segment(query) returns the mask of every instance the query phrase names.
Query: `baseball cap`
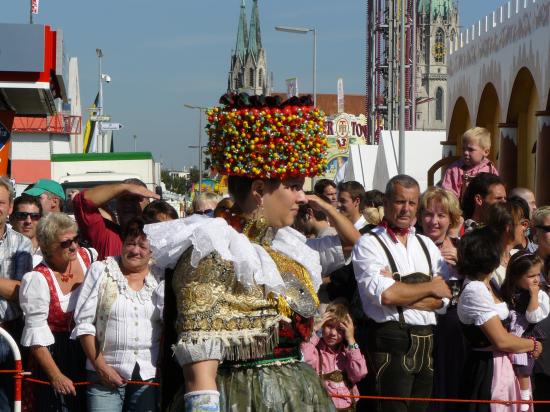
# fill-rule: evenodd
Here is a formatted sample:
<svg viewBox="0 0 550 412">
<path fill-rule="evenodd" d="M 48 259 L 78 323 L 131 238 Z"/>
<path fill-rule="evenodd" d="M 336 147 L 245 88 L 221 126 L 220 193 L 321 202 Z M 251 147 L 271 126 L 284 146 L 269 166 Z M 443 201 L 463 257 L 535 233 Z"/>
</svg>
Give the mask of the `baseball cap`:
<svg viewBox="0 0 550 412">
<path fill-rule="evenodd" d="M 57 196 L 63 200 L 66 200 L 65 192 L 60 184 L 52 180 L 48 179 L 39 179 L 33 186 L 33 187 L 23 192 L 23 194 L 35 197 L 41 196 L 40 195 L 45 192 L 49 192 L 56 196 Z"/>
</svg>

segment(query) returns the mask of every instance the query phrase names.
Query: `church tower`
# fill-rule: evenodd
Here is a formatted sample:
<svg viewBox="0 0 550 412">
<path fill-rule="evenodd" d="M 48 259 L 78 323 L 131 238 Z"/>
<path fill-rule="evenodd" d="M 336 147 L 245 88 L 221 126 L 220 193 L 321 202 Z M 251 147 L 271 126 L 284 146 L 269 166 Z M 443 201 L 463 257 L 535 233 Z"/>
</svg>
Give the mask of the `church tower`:
<svg viewBox="0 0 550 412">
<path fill-rule="evenodd" d="M 240 13 L 237 34 L 236 46 L 231 57 L 231 66 L 228 78 L 228 92 L 238 93 L 243 92 L 253 95 L 269 94 L 269 86 L 266 57 L 266 53 L 262 45 L 258 4 L 258 0 L 253 0 L 252 10 L 249 29 L 247 31 L 246 18 L 246 11 L 245 0 L 241 0 Z"/>
<path fill-rule="evenodd" d="M 455 0 L 418 0 L 416 33 L 417 39 L 417 69 L 416 130 L 445 130 L 448 113 L 446 111 L 447 85 L 447 58 L 449 40 L 454 39 L 458 32 L 458 8 Z"/>
</svg>

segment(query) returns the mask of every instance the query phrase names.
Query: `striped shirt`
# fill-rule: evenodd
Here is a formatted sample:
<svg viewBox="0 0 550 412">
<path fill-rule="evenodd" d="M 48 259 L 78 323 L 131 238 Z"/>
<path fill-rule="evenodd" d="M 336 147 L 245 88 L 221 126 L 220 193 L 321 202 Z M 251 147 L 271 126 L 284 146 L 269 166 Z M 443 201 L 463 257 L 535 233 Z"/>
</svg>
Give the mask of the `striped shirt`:
<svg viewBox="0 0 550 412">
<path fill-rule="evenodd" d="M 32 244 L 30 239 L 6 226 L 4 235 L 0 238 L 0 278 L 4 279 L 21 280 L 24 274 L 32 270 Z M 21 311 L 17 302 L 12 302 L 0 297 L 0 322 L 12 321 L 21 315 Z"/>
</svg>

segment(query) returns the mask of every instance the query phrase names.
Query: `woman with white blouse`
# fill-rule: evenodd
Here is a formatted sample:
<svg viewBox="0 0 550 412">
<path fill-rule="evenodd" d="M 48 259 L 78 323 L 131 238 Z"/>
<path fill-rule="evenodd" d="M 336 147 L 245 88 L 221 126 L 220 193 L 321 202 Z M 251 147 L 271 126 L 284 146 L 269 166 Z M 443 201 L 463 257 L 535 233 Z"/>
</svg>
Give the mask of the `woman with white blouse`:
<svg viewBox="0 0 550 412">
<path fill-rule="evenodd" d="M 508 318 L 509 312 L 507 305 L 502 299 L 496 285 L 491 280 L 493 271 L 500 265 L 501 251 L 490 228 L 485 227 L 474 231 L 462 238 L 458 252 L 458 271 L 466 277 L 458 304 L 458 315 L 463 327 L 464 334 L 472 349 L 467 358 L 462 375 L 461 399 L 481 399 L 520 400 L 519 383 L 515 375 L 509 355 L 513 353 L 527 353 L 530 357 L 538 358 L 542 351 L 542 344 L 534 339 L 522 338 L 508 332 L 502 322 Z M 462 409 L 469 411 L 504 411 L 509 412 L 520 411 L 520 405 L 490 404 L 478 404 L 472 403 Z"/>
<path fill-rule="evenodd" d="M 135 219 L 128 224 L 123 237 L 121 257 L 108 257 L 103 261 L 95 262 L 90 268 L 77 304 L 75 315 L 76 325 L 72 334 L 73 339 L 79 338 L 87 358 L 86 366 L 89 381 L 94 383 L 87 388 L 87 399 L 88 411 L 152 411 L 157 409 L 157 388 L 149 385 L 125 384 L 129 380 L 142 381 L 151 381 L 155 378 L 161 331 L 161 319 L 163 299 L 163 285 L 159 285 L 150 271 L 151 252 L 149 242 L 143 231 L 143 221 Z"/>
<path fill-rule="evenodd" d="M 84 380 L 83 372 L 85 359 L 82 350 L 76 342 L 70 340 L 69 336 L 73 325 L 73 313 L 87 268 L 97 256 L 95 250 L 82 248 L 77 245 L 77 225 L 71 218 L 62 213 L 51 213 L 38 223 L 36 234 L 43 254 L 43 261 L 30 272 L 24 275 L 19 292 L 20 305 L 24 314 L 25 324 L 21 341 L 22 345 L 30 348 L 30 368 L 35 378 L 46 379 L 51 383 L 51 387 L 39 385 L 27 386 L 24 395 L 24 409 L 46 411 L 81 411 L 85 404 L 85 393 L 75 387 L 74 382 Z"/>
</svg>

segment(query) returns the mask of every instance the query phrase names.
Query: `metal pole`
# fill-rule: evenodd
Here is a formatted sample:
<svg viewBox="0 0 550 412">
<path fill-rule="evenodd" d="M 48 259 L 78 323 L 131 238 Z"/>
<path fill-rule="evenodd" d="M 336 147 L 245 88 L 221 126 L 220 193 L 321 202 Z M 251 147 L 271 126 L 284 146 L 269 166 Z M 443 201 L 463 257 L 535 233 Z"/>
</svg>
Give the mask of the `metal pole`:
<svg viewBox="0 0 550 412">
<path fill-rule="evenodd" d="M 318 106 L 317 105 L 317 94 L 316 87 L 317 65 L 316 60 L 317 62 L 317 30 L 314 28 L 312 29 L 313 33 L 313 86 L 313 95 L 314 107 Z"/>
<path fill-rule="evenodd" d="M 202 188 L 202 170 L 203 166 L 202 157 L 202 108 L 199 108 L 199 132 L 198 139 L 199 161 L 199 193 L 201 192 Z"/>
<path fill-rule="evenodd" d="M 406 4 L 406 0 L 401 0 L 401 10 L 400 51 L 400 65 L 399 96 L 400 106 L 399 115 L 400 113 L 399 122 L 399 161 L 398 170 L 400 174 L 405 174 L 405 68 L 406 64 L 405 59 L 405 41 L 406 31 L 405 24 Z"/>
<path fill-rule="evenodd" d="M 98 116 L 103 116 L 103 90 L 102 83 L 103 85 L 102 76 L 102 60 L 103 54 L 100 48 L 98 53 L 99 65 L 99 71 L 98 75 L 99 81 L 98 104 Z M 96 123 L 99 130 L 97 138 L 97 151 L 100 153 L 104 152 L 104 147 L 102 124 L 101 119 Z"/>
<path fill-rule="evenodd" d="M 33 19 L 32 6 L 33 0 L 30 0 L 30 10 L 29 8 L 30 13 L 29 20 L 30 24 L 33 24 Z"/>
<path fill-rule="evenodd" d="M 137 150 L 137 135 L 135 134 L 133 135 L 134 141 L 134 152 L 138 151 Z"/>
</svg>

